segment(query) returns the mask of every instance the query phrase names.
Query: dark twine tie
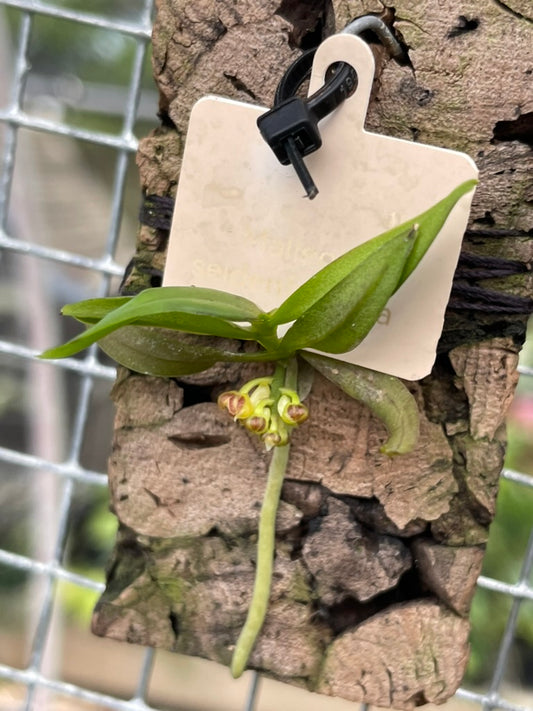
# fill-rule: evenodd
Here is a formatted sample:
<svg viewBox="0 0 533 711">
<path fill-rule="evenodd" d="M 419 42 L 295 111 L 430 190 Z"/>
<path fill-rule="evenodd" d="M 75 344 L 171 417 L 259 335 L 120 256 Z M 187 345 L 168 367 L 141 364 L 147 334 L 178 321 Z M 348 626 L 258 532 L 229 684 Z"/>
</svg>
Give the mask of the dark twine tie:
<svg viewBox="0 0 533 711">
<path fill-rule="evenodd" d="M 533 312 L 533 299 L 487 288 L 477 283 L 482 280 L 508 277 L 529 272 L 532 268 L 524 262 L 489 256 L 481 256 L 462 251 L 455 274 L 447 310 L 458 311 L 483 312 L 493 314 L 529 314 Z M 174 205 L 173 198 L 154 195 L 145 195 L 140 210 L 139 221 L 149 227 L 165 231 L 170 230 Z M 468 229 L 464 234 L 469 237 L 499 238 L 526 237 L 533 238 L 531 231 L 496 229 Z"/>
</svg>

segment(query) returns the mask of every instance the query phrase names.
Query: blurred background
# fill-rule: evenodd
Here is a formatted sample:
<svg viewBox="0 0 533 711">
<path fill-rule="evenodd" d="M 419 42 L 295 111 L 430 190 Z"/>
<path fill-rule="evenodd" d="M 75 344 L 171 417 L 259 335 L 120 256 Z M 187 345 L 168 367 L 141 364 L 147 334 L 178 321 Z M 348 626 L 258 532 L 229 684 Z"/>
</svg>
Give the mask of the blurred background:
<svg viewBox="0 0 533 711">
<path fill-rule="evenodd" d="M 152 2 L 145 0 L 0 1 L 0 229 L 0 442 L 0 710 L 134 708 L 118 701 L 139 695 L 157 709 L 250 709 L 250 673 L 235 683 L 225 669 L 210 663 L 160 652 L 146 656 L 143 649 L 92 637 L 88 630 L 91 612 L 103 586 L 103 570 L 113 544 L 116 523 L 109 511 L 104 475 L 112 430 L 112 410 L 108 395 L 113 376 L 113 365 L 92 354 L 65 366 L 34 361 L 33 354 L 69 336 L 70 324 L 60 319 L 59 308 L 66 303 L 116 290 L 121 272 L 134 250 L 140 192 L 134 160 L 135 141 L 156 126 L 157 96 L 151 76 L 148 37 Z M 522 577 L 522 588 L 499 591 L 491 579 L 513 586 L 520 580 L 533 523 L 533 333 L 522 355 L 522 376 L 509 418 L 508 476 L 503 478 L 483 571 L 488 583 L 478 589 L 472 609 L 472 653 L 464 688 L 473 690 L 448 705 L 473 707 L 467 700 L 500 688 L 508 708 L 533 707 L 533 584 L 531 572 Z M 356 707 L 344 701 L 329 700 L 272 682 L 261 682 L 253 709 L 295 709 L 347 711 Z M 96 692 L 96 696 L 69 693 L 63 685 L 29 692 L 31 677 L 12 672 L 29 668 L 51 679 Z M 508 648 L 501 647 L 506 624 Z"/>
</svg>

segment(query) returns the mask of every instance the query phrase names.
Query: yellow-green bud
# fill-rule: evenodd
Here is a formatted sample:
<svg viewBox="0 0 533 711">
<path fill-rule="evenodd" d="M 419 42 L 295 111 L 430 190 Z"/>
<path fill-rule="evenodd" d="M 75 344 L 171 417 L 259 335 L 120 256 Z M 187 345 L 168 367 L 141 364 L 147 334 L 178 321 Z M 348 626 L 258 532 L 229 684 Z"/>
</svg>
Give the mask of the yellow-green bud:
<svg viewBox="0 0 533 711">
<path fill-rule="evenodd" d="M 261 436 L 268 452 L 275 446 L 282 446 L 288 443 L 289 439 L 289 433 L 287 428 L 281 419 L 277 415 L 276 413 L 273 413 L 268 431 Z"/>
<path fill-rule="evenodd" d="M 236 391 L 228 391 L 221 394 L 218 399 L 218 404 L 222 409 L 226 409 L 234 419 L 245 419 L 253 415 L 254 407 L 248 394 L 244 394 Z"/>
<path fill-rule="evenodd" d="M 247 418 L 244 422 L 245 427 L 250 431 L 256 434 L 261 435 L 267 432 L 270 422 L 265 416 L 257 415 L 252 415 L 251 417 Z"/>
<path fill-rule="evenodd" d="M 283 422 L 291 426 L 297 426 L 306 420 L 309 415 L 308 409 L 305 405 L 301 403 L 300 399 L 296 391 L 286 388 L 280 388 L 281 395 L 278 401 L 277 408 L 279 414 Z"/>
<path fill-rule="evenodd" d="M 233 390 L 222 393 L 218 399 L 218 403 L 221 408 L 226 409 L 235 420 L 241 420 L 246 429 L 260 436 L 264 441 L 267 451 L 276 446 L 282 446 L 288 443 L 289 439 L 290 428 L 296 426 L 308 418 L 308 408 L 301 403 L 298 394 L 290 388 L 280 388 L 280 394 L 276 403 L 271 396 L 272 377 L 266 377 L 253 379 L 244 384 L 238 391 Z"/>
<path fill-rule="evenodd" d="M 289 404 L 281 415 L 283 421 L 287 424 L 294 426 L 296 426 L 302 423 L 308 419 L 309 413 L 307 406 L 301 403 L 296 404 Z"/>
</svg>

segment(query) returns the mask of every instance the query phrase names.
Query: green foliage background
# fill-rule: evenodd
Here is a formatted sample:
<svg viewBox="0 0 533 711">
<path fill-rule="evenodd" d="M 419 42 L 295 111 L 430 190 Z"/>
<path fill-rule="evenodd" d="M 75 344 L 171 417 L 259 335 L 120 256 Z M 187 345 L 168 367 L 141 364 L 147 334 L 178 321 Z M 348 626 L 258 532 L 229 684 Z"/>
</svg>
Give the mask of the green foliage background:
<svg viewBox="0 0 533 711">
<path fill-rule="evenodd" d="M 491 528 L 482 574 L 512 584 L 518 582 L 529 537 L 533 532 L 533 488 L 502 479 L 497 504 L 497 513 Z M 468 670 L 468 679 L 475 683 L 482 683 L 490 676 L 512 602 L 509 596 L 479 588 L 473 602 L 471 613 L 472 628 L 471 641 L 472 650 Z M 533 476 L 533 376 L 522 376 L 515 395 L 515 404 L 520 404 L 520 415 L 517 407 L 511 407 L 508 419 L 508 443 L 505 467 Z M 533 681 L 533 602 L 522 602 L 515 635 L 514 648 L 507 675 L 510 681 L 531 685 Z M 528 339 L 521 356 L 521 365 L 533 368 L 533 323 L 530 322 Z M 528 581 L 533 584 L 533 574 Z"/>
</svg>

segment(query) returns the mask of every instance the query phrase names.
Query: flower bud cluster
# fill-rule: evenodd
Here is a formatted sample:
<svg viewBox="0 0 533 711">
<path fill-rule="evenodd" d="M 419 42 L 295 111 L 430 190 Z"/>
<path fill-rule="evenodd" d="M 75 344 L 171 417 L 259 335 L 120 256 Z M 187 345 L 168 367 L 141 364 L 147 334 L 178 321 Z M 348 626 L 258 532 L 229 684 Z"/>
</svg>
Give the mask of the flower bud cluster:
<svg viewBox="0 0 533 711">
<path fill-rule="evenodd" d="M 221 394 L 218 399 L 218 404 L 222 409 L 226 409 L 235 421 L 239 421 L 250 431 L 260 436 L 268 450 L 275 446 L 282 446 L 288 443 L 291 429 L 305 421 L 308 416 L 308 409 L 301 401 L 296 391 L 288 388 L 280 388 L 277 398 L 272 397 L 272 377 L 255 378 L 248 382 L 237 391 L 228 391 Z"/>
</svg>

